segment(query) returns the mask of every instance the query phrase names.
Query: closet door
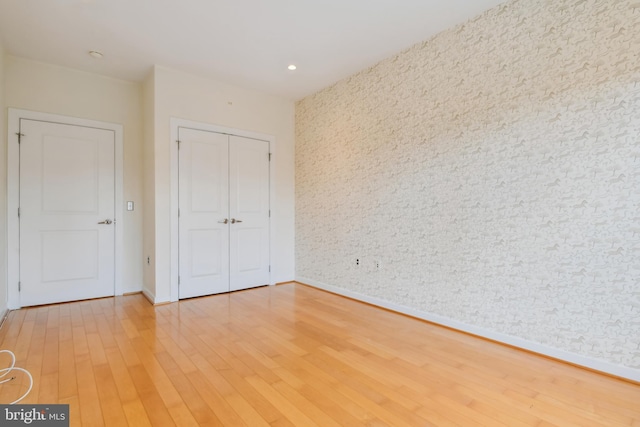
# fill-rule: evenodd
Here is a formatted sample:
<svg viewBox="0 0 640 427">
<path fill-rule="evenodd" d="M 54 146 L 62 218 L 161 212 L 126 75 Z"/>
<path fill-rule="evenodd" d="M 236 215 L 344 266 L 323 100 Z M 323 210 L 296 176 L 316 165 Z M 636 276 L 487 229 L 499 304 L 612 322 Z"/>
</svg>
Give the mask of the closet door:
<svg viewBox="0 0 640 427">
<path fill-rule="evenodd" d="M 235 136 L 230 136 L 230 207 L 230 291 L 265 285 L 269 284 L 269 237 L 269 142 Z"/>
<path fill-rule="evenodd" d="M 195 129 L 179 128 L 179 299 L 232 291 L 269 284 L 270 269 L 269 238 L 269 142 Z"/>
<path fill-rule="evenodd" d="M 179 133 L 179 296 L 180 299 L 229 291 L 229 210 L 228 135 L 184 128 L 180 128 Z"/>
</svg>

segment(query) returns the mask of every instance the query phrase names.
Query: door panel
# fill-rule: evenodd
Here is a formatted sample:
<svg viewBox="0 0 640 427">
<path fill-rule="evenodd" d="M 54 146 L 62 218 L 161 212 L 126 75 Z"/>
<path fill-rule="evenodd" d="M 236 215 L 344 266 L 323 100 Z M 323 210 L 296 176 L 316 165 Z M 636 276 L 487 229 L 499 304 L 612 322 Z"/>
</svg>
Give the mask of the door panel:
<svg viewBox="0 0 640 427">
<path fill-rule="evenodd" d="M 221 230 L 210 230 L 190 230 L 188 239 L 190 246 L 189 254 L 191 259 L 189 266 L 190 277 L 195 278 L 210 276 L 219 276 L 224 275 L 226 278 L 226 273 L 222 271 L 220 251 L 219 242 L 226 240 L 222 235 Z"/>
<path fill-rule="evenodd" d="M 226 142 L 218 143 L 217 139 L 224 138 L 216 138 L 211 141 L 203 140 L 192 140 L 187 153 L 183 153 L 189 159 L 189 164 L 184 166 L 190 171 L 189 181 L 191 186 L 189 197 L 191 212 L 215 214 L 227 212 L 227 195 L 224 189 L 228 184 L 226 168 L 224 164 L 228 155 L 227 151 Z"/>
<path fill-rule="evenodd" d="M 97 224 L 102 221 L 115 219 L 115 176 L 114 159 L 115 139 L 113 131 L 64 124 L 22 119 L 20 128 L 22 135 L 20 151 L 20 304 L 26 306 L 100 297 L 114 295 L 115 243 L 115 223 Z"/>
<path fill-rule="evenodd" d="M 230 290 L 237 290 L 269 284 L 269 259 L 269 146 L 268 142 L 236 136 L 230 136 L 230 215 L 232 219 L 242 221 L 231 224 L 230 231 Z"/>
<path fill-rule="evenodd" d="M 243 229 L 236 231 L 237 246 L 244 249 L 238 251 L 238 257 L 237 261 L 238 271 L 245 272 L 252 271 L 256 271 L 260 269 L 262 265 L 261 236 L 263 231 L 259 228 L 252 228 L 244 227 Z"/>
<path fill-rule="evenodd" d="M 97 213 L 99 193 L 98 183 L 99 175 L 98 165 L 99 159 L 98 144 L 79 139 L 73 139 L 50 135 L 43 135 L 42 195 L 43 199 L 43 212 L 50 213 L 82 213 L 93 214 Z M 73 173 L 57 173 L 60 171 L 73 171 Z"/>
<path fill-rule="evenodd" d="M 186 298 L 229 291 L 228 250 L 229 240 L 228 225 L 220 222 L 228 218 L 228 137 L 217 133 L 180 128 L 179 133 L 180 146 L 179 159 L 179 298 Z"/>
<path fill-rule="evenodd" d="M 41 231 L 41 249 L 42 283 L 82 280 L 97 280 L 99 275 L 97 254 L 99 250 L 99 234 L 97 230 L 54 231 Z M 74 248 L 74 250 L 61 250 L 61 248 Z"/>
</svg>

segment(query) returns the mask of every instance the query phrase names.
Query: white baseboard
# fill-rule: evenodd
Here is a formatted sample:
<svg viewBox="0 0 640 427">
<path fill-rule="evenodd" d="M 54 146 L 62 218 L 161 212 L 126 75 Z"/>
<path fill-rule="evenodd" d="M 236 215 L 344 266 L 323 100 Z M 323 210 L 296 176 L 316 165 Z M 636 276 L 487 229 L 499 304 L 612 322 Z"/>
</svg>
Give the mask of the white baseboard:
<svg viewBox="0 0 640 427">
<path fill-rule="evenodd" d="M 122 294 L 120 295 L 124 295 L 142 292 L 144 290 L 144 286 L 142 285 L 135 285 L 133 286 L 123 286 L 121 290 Z"/>
<path fill-rule="evenodd" d="M 10 310 L 7 308 L 4 309 L 4 310 L 0 310 L 0 327 L 1 329 L 7 319 Z"/>
<path fill-rule="evenodd" d="M 142 288 L 142 293 L 145 297 L 151 304 L 155 304 L 155 295 L 147 289 L 146 288 Z"/>
<path fill-rule="evenodd" d="M 314 287 L 393 311 L 411 316 L 477 336 L 502 343 L 583 367 L 640 383 L 640 370 L 614 364 L 601 360 L 558 349 L 538 343 L 464 323 L 450 318 L 422 311 L 390 302 L 382 299 L 365 295 L 346 289 L 330 285 L 303 277 L 298 277 L 295 281 Z"/>
</svg>

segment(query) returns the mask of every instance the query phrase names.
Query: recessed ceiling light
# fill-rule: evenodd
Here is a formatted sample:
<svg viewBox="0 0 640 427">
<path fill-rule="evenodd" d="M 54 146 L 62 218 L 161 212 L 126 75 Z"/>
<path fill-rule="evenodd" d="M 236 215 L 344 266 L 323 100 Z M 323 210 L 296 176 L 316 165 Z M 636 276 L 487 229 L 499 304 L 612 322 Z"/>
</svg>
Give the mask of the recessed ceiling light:
<svg viewBox="0 0 640 427">
<path fill-rule="evenodd" d="M 96 59 L 101 59 L 103 58 L 103 54 L 101 52 L 92 50 L 93 51 L 89 51 L 89 55 Z"/>
<path fill-rule="evenodd" d="M 291 66 L 290 64 L 287 68 L 292 71 L 297 69 L 296 65 L 291 64 Z"/>
</svg>

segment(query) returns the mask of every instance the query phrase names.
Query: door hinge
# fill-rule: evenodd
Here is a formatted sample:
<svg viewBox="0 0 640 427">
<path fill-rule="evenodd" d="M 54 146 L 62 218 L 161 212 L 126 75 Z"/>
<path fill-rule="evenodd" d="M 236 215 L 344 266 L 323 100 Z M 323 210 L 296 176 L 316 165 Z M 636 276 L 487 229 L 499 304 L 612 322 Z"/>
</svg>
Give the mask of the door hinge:
<svg viewBox="0 0 640 427">
<path fill-rule="evenodd" d="M 180 285 L 181 279 L 179 275 L 178 278 L 178 285 Z"/>
<path fill-rule="evenodd" d="M 19 132 L 16 133 L 16 134 L 18 137 L 18 142 L 20 145 L 21 141 L 21 137 L 25 135 Z"/>
<path fill-rule="evenodd" d="M 272 153 L 268 153 L 268 158 L 270 162 L 271 160 Z"/>
<path fill-rule="evenodd" d="M 178 207 L 178 217 L 180 217 L 180 210 Z"/>
<path fill-rule="evenodd" d="M 269 272 L 271 272 L 271 267 L 269 264 Z"/>
<path fill-rule="evenodd" d="M 178 151 L 180 148 L 181 141 L 180 140 L 176 140 L 176 142 L 178 146 Z"/>
<path fill-rule="evenodd" d="M 20 218 L 20 208 L 19 206 L 17 210 L 18 218 Z"/>
<path fill-rule="evenodd" d="M 269 209 L 268 213 L 270 219 L 271 216 L 271 211 Z"/>
<path fill-rule="evenodd" d="M 21 282 L 18 282 L 18 289 L 20 293 L 21 290 Z"/>
</svg>

